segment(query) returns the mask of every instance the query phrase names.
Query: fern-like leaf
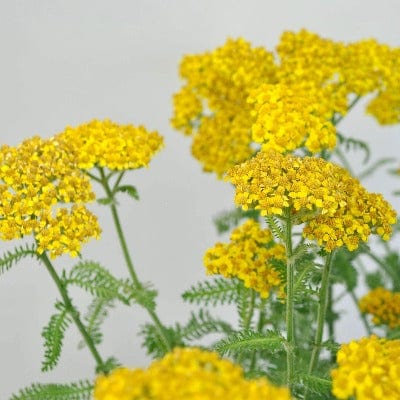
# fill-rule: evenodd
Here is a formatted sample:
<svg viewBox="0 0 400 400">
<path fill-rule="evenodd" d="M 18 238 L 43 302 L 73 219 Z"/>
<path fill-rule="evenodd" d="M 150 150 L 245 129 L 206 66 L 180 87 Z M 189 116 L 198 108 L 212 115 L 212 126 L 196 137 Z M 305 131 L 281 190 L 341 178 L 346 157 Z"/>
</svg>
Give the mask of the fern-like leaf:
<svg viewBox="0 0 400 400">
<path fill-rule="evenodd" d="M 128 305 L 128 301 L 123 294 L 123 290 L 126 285 L 124 281 L 116 278 L 105 268 L 96 262 L 90 261 L 83 261 L 74 266 L 67 276 L 64 272 L 63 278 L 65 285 L 76 285 L 87 291 L 97 297 L 109 300 L 118 299 Z"/>
<path fill-rule="evenodd" d="M 26 244 L 15 248 L 13 251 L 8 251 L 3 254 L 0 259 L 0 275 L 2 274 L 18 263 L 22 259 L 26 257 L 38 257 L 36 250 L 36 244 Z"/>
<path fill-rule="evenodd" d="M 206 311 L 200 310 L 198 314 L 192 313 L 189 322 L 183 327 L 178 328 L 179 333 L 182 339 L 189 339 L 187 340 L 199 339 L 211 333 L 224 333 L 228 334 L 232 332 L 232 328 L 230 324 L 222 320 L 213 317 Z"/>
<path fill-rule="evenodd" d="M 142 284 L 139 288 L 128 280 L 124 282 L 123 291 L 126 296 L 129 303 L 134 302 L 142 306 L 147 309 L 153 310 L 154 312 L 156 305 L 156 301 L 157 291 L 153 288 L 151 284 L 147 283 L 148 284 Z"/>
<path fill-rule="evenodd" d="M 114 301 L 112 300 L 97 297 L 93 299 L 89 306 L 86 314 L 84 318 L 86 325 L 87 332 L 95 345 L 101 344 L 103 336 L 101 330 L 101 325 L 104 321 L 108 314 L 108 310 L 114 307 Z M 82 348 L 86 346 L 86 342 L 82 340 L 79 344 L 77 348 Z"/>
<path fill-rule="evenodd" d="M 76 383 L 66 384 L 33 384 L 30 386 L 19 391 L 19 393 L 12 396 L 10 400 L 91 400 L 92 396 L 93 386 L 92 382 L 88 381 L 80 381 Z"/>
<path fill-rule="evenodd" d="M 266 222 L 274 237 L 279 240 L 283 242 L 285 241 L 285 234 L 283 229 L 277 218 L 270 216 L 266 216 L 265 219 Z"/>
<path fill-rule="evenodd" d="M 214 306 L 218 304 L 231 304 L 236 301 L 239 295 L 239 290 L 240 284 L 234 279 L 228 279 L 217 277 L 210 281 L 199 282 L 181 295 L 186 302 L 198 304 L 202 303 L 206 305 L 210 304 Z"/>
<path fill-rule="evenodd" d="M 284 349 L 285 339 L 278 333 L 271 331 L 264 333 L 253 331 L 247 331 L 243 332 L 235 332 L 226 338 L 221 340 L 214 345 L 214 348 L 221 356 L 226 355 L 235 355 L 239 353 L 266 350 L 272 352 Z"/>
<path fill-rule="evenodd" d="M 44 345 L 45 349 L 44 360 L 42 364 L 42 371 L 48 371 L 52 369 L 57 365 L 61 352 L 65 332 L 69 325 L 72 321 L 63 303 L 58 302 L 54 305 L 58 311 L 56 314 L 52 315 L 47 326 L 45 326 L 42 332 L 42 336 L 45 340 Z"/>
<path fill-rule="evenodd" d="M 302 385 L 309 391 L 315 394 L 320 395 L 324 395 L 328 396 L 331 392 L 332 388 L 332 384 L 331 380 L 327 377 L 323 376 L 323 377 L 307 374 L 297 374 L 294 378 L 294 382 L 298 384 Z"/>
</svg>

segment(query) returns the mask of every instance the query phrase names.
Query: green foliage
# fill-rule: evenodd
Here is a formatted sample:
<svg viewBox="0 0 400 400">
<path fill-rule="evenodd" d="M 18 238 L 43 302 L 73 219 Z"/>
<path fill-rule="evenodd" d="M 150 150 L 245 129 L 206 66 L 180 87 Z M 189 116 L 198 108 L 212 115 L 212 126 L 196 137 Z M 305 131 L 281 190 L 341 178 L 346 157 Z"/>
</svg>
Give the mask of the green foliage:
<svg viewBox="0 0 400 400">
<path fill-rule="evenodd" d="M 101 326 L 108 314 L 109 309 L 114 308 L 114 302 L 113 300 L 96 297 L 92 301 L 89 305 L 86 315 L 84 317 L 86 324 L 86 329 L 94 344 L 97 345 L 101 343 L 103 335 L 101 331 Z M 82 340 L 77 347 L 82 348 L 86 346 L 86 342 Z"/>
<path fill-rule="evenodd" d="M 113 198 L 99 198 L 96 200 L 99 204 L 103 205 L 107 205 L 108 207 L 108 205 L 115 204 L 115 202 Z"/>
<path fill-rule="evenodd" d="M 370 157 L 370 151 L 369 147 L 367 143 L 358 139 L 345 137 L 345 136 L 338 132 L 337 131 L 337 136 L 339 144 L 339 145 L 343 145 L 346 151 L 350 151 L 351 150 L 356 151 L 360 150 L 364 152 L 365 156 L 364 157 L 363 164 L 367 163 Z"/>
<path fill-rule="evenodd" d="M 178 325 L 178 333 L 181 338 L 191 340 L 195 339 L 199 339 L 211 333 L 225 333 L 227 334 L 233 331 L 231 325 L 222 320 L 212 317 L 207 311 L 201 310 L 197 313 L 199 314 L 192 313 L 190 319 L 186 325 L 182 327 Z"/>
<path fill-rule="evenodd" d="M 156 302 L 157 292 L 150 284 L 142 284 L 139 286 L 133 285 L 128 281 L 124 281 L 123 290 L 124 294 L 128 296 L 127 299 L 129 303 L 134 302 L 140 305 L 149 310 L 154 311 L 156 306 Z"/>
<path fill-rule="evenodd" d="M 384 287 L 384 279 L 382 273 L 379 271 L 374 271 L 376 272 L 369 273 L 365 275 L 365 282 L 369 289 L 374 289 L 378 287 Z"/>
<path fill-rule="evenodd" d="M 294 382 L 307 390 L 309 392 L 313 394 L 312 398 L 317 400 L 317 396 L 323 396 L 322 399 L 330 399 L 330 398 L 334 399 L 334 397 L 329 397 L 331 396 L 332 384 L 330 378 L 327 376 L 320 376 L 312 375 L 304 373 L 305 374 L 296 374 L 294 377 Z"/>
<path fill-rule="evenodd" d="M 97 366 L 96 370 L 96 374 L 104 373 L 107 374 L 116 368 L 120 367 L 121 365 L 116 358 L 112 357 L 109 357 L 101 366 Z"/>
<path fill-rule="evenodd" d="M 259 217 L 259 212 L 256 210 L 249 210 L 245 211 L 239 208 L 233 210 L 225 212 L 221 212 L 213 221 L 217 229 L 217 232 L 220 234 L 230 231 L 234 228 L 239 225 L 240 222 L 244 219 L 253 219 L 258 221 Z"/>
<path fill-rule="evenodd" d="M 286 241 L 285 240 L 285 233 L 281 224 L 278 219 L 272 216 L 266 216 L 265 219 L 266 222 L 274 237 L 282 242 Z"/>
<path fill-rule="evenodd" d="M 332 276 L 338 281 L 344 283 L 349 291 L 353 290 L 357 287 L 358 279 L 358 274 L 352 263 L 352 261 L 359 255 L 359 251 L 350 252 L 344 246 L 336 251 L 334 257 L 332 265 Z"/>
<path fill-rule="evenodd" d="M 116 190 L 118 192 L 122 192 L 127 194 L 132 198 L 136 200 L 139 200 L 139 195 L 137 189 L 132 185 L 121 185 L 123 186 L 118 186 Z"/>
<path fill-rule="evenodd" d="M 255 303 L 256 292 L 252 289 L 248 289 L 243 286 L 239 296 L 236 301 L 236 307 L 238 312 L 239 318 L 239 327 L 244 330 L 247 330 L 251 328 L 252 319 L 254 311 Z"/>
<path fill-rule="evenodd" d="M 118 299 L 124 303 L 129 305 L 129 302 L 123 293 L 126 283 L 125 281 L 116 278 L 108 271 L 97 262 L 89 261 L 82 261 L 76 265 L 70 270 L 68 276 L 64 271 L 63 276 L 63 280 L 66 286 L 72 284 L 78 286 L 92 294 L 94 296 L 107 300 Z"/>
<path fill-rule="evenodd" d="M 26 244 L 18 247 L 14 248 L 14 250 L 5 252 L 0 259 L 0 275 L 2 274 L 18 263 L 22 259 L 28 257 L 37 258 L 38 256 L 36 249 L 36 244 Z"/>
<path fill-rule="evenodd" d="M 63 303 L 57 302 L 54 307 L 59 311 L 56 314 L 52 315 L 47 326 L 45 326 L 42 332 L 42 336 L 44 339 L 44 347 L 45 349 L 44 360 L 42 364 L 42 371 L 48 371 L 52 369 L 57 365 L 61 352 L 65 332 L 72 320 L 67 309 Z"/>
<path fill-rule="evenodd" d="M 221 340 L 214 345 L 214 350 L 218 352 L 221 356 L 230 355 L 235 355 L 247 352 L 266 350 L 270 352 L 275 352 L 284 349 L 285 339 L 280 334 L 273 331 L 268 331 L 264 333 L 251 330 L 241 332 L 236 332 Z"/>
<path fill-rule="evenodd" d="M 10 400 L 91 400 L 92 398 L 93 384 L 89 381 L 80 381 L 76 383 L 66 384 L 33 384 L 30 386 L 19 391 L 19 393 L 12 396 Z"/>
<path fill-rule="evenodd" d="M 239 296 L 239 292 L 242 284 L 236 279 L 228 279 L 220 277 L 215 277 L 213 279 L 198 283 L 182 294 L 182 298 L 189 303 L 194 303 L 198 304 L 202 303 L 206 305 L 210 304 L 214 306 L 218 304 L 233 304 Z"/>
<path fill-rule="evenodd" d="M 396 159 L 392 158 L 384 158 L 378 160 L 369 167 L 362 172 L 358 174 L 358 180 L 362 180 L 367 177 L 374 173 L 378 168 L 388 164 L 396 161 Z"/>
<path fill-rule="evenodd" d="M 169 345 L 170 342 L 175 346 L 185 346 L 181 339 L 178 331 L 171 328 L 165 328 L 162 333 L 159 327 L 153 324 L 147 323 L 141 328 L 140 334 L 143 338 L 142 346 L 147 349 L 147 354 L 155 358 L 160 358 L 164 356 L 169 350 Z M 168 344 L 166 341 L 166 338 L 168 340 Z M 164 337 L 167 335 L 167 338 Z"/>
</svg>

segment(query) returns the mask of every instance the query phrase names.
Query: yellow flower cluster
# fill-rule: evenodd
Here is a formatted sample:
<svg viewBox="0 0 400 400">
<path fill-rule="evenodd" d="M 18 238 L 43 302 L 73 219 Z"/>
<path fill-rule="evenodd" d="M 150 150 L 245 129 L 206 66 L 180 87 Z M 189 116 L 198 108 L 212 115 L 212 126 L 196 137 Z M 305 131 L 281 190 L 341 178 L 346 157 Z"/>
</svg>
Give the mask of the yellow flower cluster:
<svg viewBox="0 0 400 400">
<path fill-rule="evenodd" d="M 180 69 L 180 75 L 186 82 L 183 88 L 174 97 L 174 114 L 171 120 L 172 125 L 186 134 L 194 134 L 192 149 L 193 154 L 201 163 L 206 171 L 215 171 L 220 177 L 230 167 L 250 157 L 254 151 L 251 145 L 251 127 L 252 123 L 251 106 L 246 100 L 251 90 L 263 83 L 274 82 L 276 68 L 272 54 L 260 47 L 252 47 L 250 43 L 241 38 L 236 40 L 230 39 L 222 46 L 213 51 L 198 55 L 188 55 L 183 58 Z"/>
<path fill-rule="evenodd" d="M 14 147 L 4 145 L 0 149 L 0 240 L 10 240 L 33 234 L 38 244 L 38 252 L 49 251 L 52 258 L 68 252 L 75 257 L 80 250 L 80 246 L 91 238 L 99 238 L 100 230 L 96 217 L 82 205 L 96 198 L 92 191 L 89 180 L 76 166 L 73 155 L 67 152 L 54 139 L 44 140 L 39 137 L 33 137 Z M 71 208 L 67 203 L 75 203 Z"/>
<path fill-rule="evenodd" d="M 230 237 L 231 242 L 227 244 L 218 242 L 214 247 L 207 250 L 204 257 L 204 263 L 208 274 L 220 274 L 226 277 L 236 277 L 243 281 L 246 288 L 251 288 L 260 293 L 261 297 L 267 298 L 272 288 L 278 287 L 282 284 L 280 274 L 271 265 L 271 259 L 285 260 L 285 247 L 279 244 L 275 244 L 272 240 L 272 235 L 270 231 L 265 229 L 261 229 L 259 223 L 253 220 L 249 220 L 241 226 L 234 229 Z"/>
<path fill-rule="evenodd" d="M 346 114 L 352 101 L 358 97 L 372 93 L 376 94 L 366 109 L 382 124 L 400 123 L 400 49 L 381 44 L 372 39 L 345 44 L 340 42 L 322 38 L 316 34 L 303 29 L 298 32 L 284 32 L 276 49 L 278 57 L 276 61 L 271 53 L 262 48 L 254 48 L 242 38 L 236 40 L 230 39 L 221 47 L 203 54 L 186 56 L 182 59 L 180 74 L 186 83 L 174 97 L 174 114 L 171 120 L 172 126 L 188 135 L 193 134 L 192 154 L 203 164 L 204 170 L 216 172 L 221 178 L 228 168 L 249 158 L 258 149 L 257 142 L 285 153 L 304 146 L 313 153 L 326 149 L 332 149 L 335 145 L 335 131 L 331 123 L 337 116 Z M 246 101 L 250 94 L 250 102 Z"/>
<path fill-rule="evenodd" d="M 385 201 L 381 195 L 367 192 L 361 185 L 358 180 L 354 178 L 344 169 L 332 163 L 320 158 L 306 157 L 302 158 L 294 155 L 283 155 L 273 150 L 259 152 L 256 156 L 246 162 L 236 166 L 229 170 L 226 179 L 236 186 L 235 202 L 244 209 L 253 208 L 261 211 L 261 215 L 275 215 L 284 217 L 286 212 L 291 212 L 295 223 L 306 223 L 302 234 L 310 240 L 315 240 L 328 251 L 338 247 L 345 246 L 350 250 L 356 249 L 360 241 L 367 241 L 370 234 L 375 233 L 381 236 L 385 241 L 389 238 L 392 231 L 391 225 L 396 222 L 396 213 L 389 203 Z"/>
<path fill-rule="evenodd" d="M 228 360 L 221 359 L 216 353 L 202 350 L 198 348 L 176 348 L 162 359 L 153 362 L 147 370 L 121 368 L 114 370 L 109 376 L 99 376 L 95 382 L 94 396 L 95 400 L 208 400 L 220 399 L 241 400 L 256 400 L 263 399 L 286 400 L 290 399 L 289 391 L 285 388 L 275 387 L 264 378 L 249 380 L 244 379 L 242 368 Z"/>
<path fill-rule="evenodd" d="M 280 152 L 291 151 L 304 146 L 313 153 L 320 152 L 323 148 L 333 149 L 336 144 L 336 131 L 329 119 L 329 115 L 323 115 L 326 111 L 317 97 L 312 97 L 308 91 L 294 85 L 289 86 L 282 84 L 263 84 L 249 94 L 248 102 L 254 105 L 254 113 L 256 119 L 252 127 L 252 137 L 255 142 L 263 144 L 261 148 L 266 149 L 270 148 Z"/>
<path fill-rule="evenodd" d="M 372 290 L 359 301 L 359 307 L 362 312 L 373 315 L 372 322 L 377 325 L 382 324 L 388 325 L 391 328 L 395 328 L 400 326 L 400 292 L 393 292 L 382 287 L 379 287 Z"/>
<path fill-rule="evenodd" d="M 156 132 L 149 132 L 142 126 L 136 127 L 132 125 L 121 125 L 108 120 L 93 120 L 85 124 L 80 125 L 74 128 L 68 127 L 62 132 L 55 136 L 55 139 L 61 143 L 75 156 L 79 168 L 84 169 L 90 169 L 95 166 L 106 167 L 112 170 L 122 170 L 140 168 L 148 165 L 151 159 L 156 152 L 160 150 L 163 145 L 163 138 Z"/>
<path fill-rule="evenodd" d="M 337 355 L 337 359 L 338 367 L 331 372 L 333 383 L 332 393 L 339 399 L 347 399 L 353 396 L 358 400 L 398 400 L 400 397 L 400 340 L 388 340 L 372 335 L 371 337 L 365 338 L 342 345 Z"/>
</svg>

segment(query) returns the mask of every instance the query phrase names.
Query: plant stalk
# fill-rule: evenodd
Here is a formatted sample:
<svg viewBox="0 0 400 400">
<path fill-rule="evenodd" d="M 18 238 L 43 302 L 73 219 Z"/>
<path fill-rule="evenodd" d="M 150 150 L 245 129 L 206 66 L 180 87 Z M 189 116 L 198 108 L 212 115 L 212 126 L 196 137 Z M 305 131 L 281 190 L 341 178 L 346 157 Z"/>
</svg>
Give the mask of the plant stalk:
<svg viewBox="0 0 400 400">
<path fill-rule="evenodd" d="M 53 265 L 45 252 L 38 257 L 43 262 L 56 285 L 61 296 L 64 304 L 81 334 L 90 351 L 96 362 L 96 371 L 106 373 L 108 372 L 106 368 L 105 364 L 98 351 L 93 341 L 79 317 L 79 313 L 73 305 L 68 295 L 67 289 L 59 277 Z"/>
</svg>

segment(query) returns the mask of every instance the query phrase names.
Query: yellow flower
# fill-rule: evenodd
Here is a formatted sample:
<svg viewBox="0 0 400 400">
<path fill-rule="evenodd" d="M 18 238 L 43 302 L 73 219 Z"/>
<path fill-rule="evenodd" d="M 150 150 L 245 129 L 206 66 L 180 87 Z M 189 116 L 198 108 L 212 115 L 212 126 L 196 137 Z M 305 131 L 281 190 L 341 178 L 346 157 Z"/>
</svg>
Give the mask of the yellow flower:
<svg viewBox="0 0 400 400">
<path fill-rule="evenodd" d="M 272 235 L 269 230 L 261 229 L 259 223 L 253 220 L 249 220 L 241 226 L 233 230 L 231 237 L 231 242 L 227 244 L 222 243 L 218 243 L 212 248 L 208 249 L 204 256 L 204 263 L 208 274 L 218 274 L 228 277 L 236 277 L 243 281 L 246 288 L 251 288 L 260 293 L 261 297 L 265 298 L 269 296 L 271 289 L 278 287 L 282 285 L 281 278 L 279 272 L 274 269 L 271 264 L 271 259 L 281 260 L 285 260 L 285 249 L 283 245 L 275 244 L 272 240 Z"/>
<path fill-rule="evenodd" d="M 285 388 L 275 387 L 264 378 L 249 380 L 245 379 L 241 367 L 228 360 L 222 359 L 215 353 L 195 348 L 176 348 L 162 359 L 153 362 L 147 370 L 120 368 L 115 370 L 107 376 L 99 376 L 95 383 L 94 400 L 132 400 L 136 399 L 149 400 L 213 400 L 218 398 L 236 400 L 257 400 L 261 399 L 290 400 L 289 391 Z"/>
<path fill-rule="evenodd" d="M 378 234 L 385 240 L 389 239 L 392 231 L 392 226 L 396 221 L 396 213 L 389 203 L 385 201 L 381 195 L 367 192 L 361 185 L 359 181 L 351 176 L 346 170 L 332 163 L 319 158 L 307 157 L 302 158 L 294 155 L 283 155 L 273 150 L 259 152 L 256 156 L 246 162 L 236 166 L 229 170 L 225 178 L 236 186 L 235 202 L 245 210 L 251 208 L 260 210 L 261 215 L 276 215 L 280 217 L 287 212 L 292 212 L 294 222 L 305 223 L 303 235 L 311 240 L 315 240 L 329 252 L 337 247 L 345 246 L 350 250 L 356 249 L 360 241 L 367 241 L 370 234 Z"/>
<path fill-rule="evenodd" d="M 108 120 L 101 121 L 97 120 L 93 120 L 88 123 L 80 125 L 74 128 L 68 127 L 62 132 L 55 136 L 54 140 L 65 146 L 67 150 L 73 154 L 80 169 L 90 169 L 95 166 L 106 167 L 112 170 L 119 170 L 134 169 L 144 167 L 148 165 L 153 155 L 161 149 L 163 145 L 163 138 L 156 132 L 149 132 L 142 126 L 136 127 L 132 125 L 120 125 Z"/>
<path fill-rule="evenodd" d="M 400 340 L 390 340 L 382 339 L 372 334 L 372 337 L 365 338 L 342 345 L 337 354 L 337 361 L 338 367 L 331 372 L 333 383 L 332 393 L 339 399 L 347 399 L 353 396 L 358 400 L 398 400 L 400 397 Z"/>
<path fill-rule="evenodd" d="M 203 165 L 204 170 L 215 172 L 220 178 L 228 168 L 249 158 L 254 153 L 250 129 L 252 124 L 251 107 L 246 100 L 251 90 L 263 83 L 275 82 L 276 67 L 271 53 L 260 47 L 252 47 L 249 42 L 241 38 L 235 40 L 230 39 L 222 46 L 213 51 L 198 55 L 188 55 L 183 58 L 180 69 L 180 75 L 185 81 L 184 87 L 174 96 L 174 114 L 171 120 L 172 126 L 188 135 L 194 134 L 192 150 L 193 154 Z"/>
<path fill-rule="evenodd" d="M 379 287 L 372 290 L 360 300 L 359 305 L 361 311 L 372 315 L 372 322 L 377 325 L 383 324 L 387 325 L 391 328 L 395 328 L 400 326 L 400 292 L 393 292 L 382 287 Z"/>
<path fill-rule="evenodd" d="M 12 240 L 33 234 L 38 244 L 38 252 L 50 251 L 50 257 L 56 257 L 66 252 L 75 257 L 79 253 L 81 245 L 93 237 L 98 238 L 100 234 L 100 229 L 96 217 L 83 205 L 95 198 L 88 179 L 77 167 L 73 156 L 60 146 L 58 142 L 52 139 L 46 140 L 34 136 L 15 147 L 4 146 L 0 147 L 0 240 Z"/>
</svg>

